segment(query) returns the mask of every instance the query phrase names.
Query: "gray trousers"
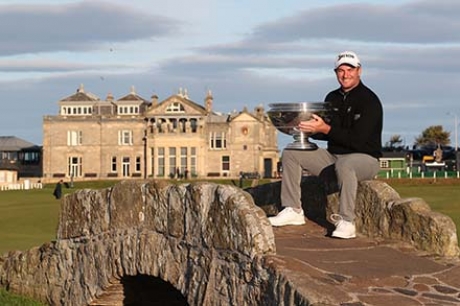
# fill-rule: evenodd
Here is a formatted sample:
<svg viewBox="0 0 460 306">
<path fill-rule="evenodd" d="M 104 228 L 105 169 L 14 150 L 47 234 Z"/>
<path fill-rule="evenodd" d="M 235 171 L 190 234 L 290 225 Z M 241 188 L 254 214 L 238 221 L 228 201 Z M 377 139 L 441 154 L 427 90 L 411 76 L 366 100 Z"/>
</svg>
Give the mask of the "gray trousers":
<svg viewBox="0 0 460 306">
<path fill-rule="evenodd" d="M 359 181 L 373 179 L 377 174 L 380 168 L 378 159 L 366 154 L 356 153 L 338 155 L 329 153 L 326 149 L 320 148 L 316 150 L 284 150 L 282 156 L 282 176 L 281 199 L 282 205 L 286 207 L 301 208 L 301 190 L 300 185 L 303 169 L 313 175 L 319 175 L 324 168 L 335 163 L 335 170 L 338 182 L 339 190 L 339 213 L 345 221 L 353 222 L 355 218 L 355 203 Z"/>
</svg>

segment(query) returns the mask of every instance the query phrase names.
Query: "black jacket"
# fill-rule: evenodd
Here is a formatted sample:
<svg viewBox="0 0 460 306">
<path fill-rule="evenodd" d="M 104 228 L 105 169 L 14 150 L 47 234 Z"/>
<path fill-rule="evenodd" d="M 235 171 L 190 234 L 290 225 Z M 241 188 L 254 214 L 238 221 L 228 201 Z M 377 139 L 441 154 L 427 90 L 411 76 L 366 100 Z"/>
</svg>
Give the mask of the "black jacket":
<svg viewBox="0 0 460 306">
<path fill-rule="evenodd" d="M 381 103 L 376 94 L 361 82 L 358 86 L 344 94 L 339 88 L 327 94 L 325 101 L 328 102 L 330 107 L 328 115 L 330 122 L 331 129 L 328 134 L 313 138 L 323 139 L 328 141 L 328 151 L 334 154 L 361 153 L 365 153 L 377 158 L 381 157 L 381 151 L 382 147 L 381 142 L 383 123 L 383 112 Z"/>
</svg>

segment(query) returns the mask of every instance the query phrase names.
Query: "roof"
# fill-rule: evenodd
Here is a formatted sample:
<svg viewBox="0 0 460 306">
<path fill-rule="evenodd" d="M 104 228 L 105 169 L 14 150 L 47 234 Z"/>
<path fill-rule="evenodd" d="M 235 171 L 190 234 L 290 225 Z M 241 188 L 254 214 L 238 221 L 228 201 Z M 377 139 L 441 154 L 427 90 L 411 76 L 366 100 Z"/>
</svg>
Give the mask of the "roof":
<svg viewBox="0 0 460 306">
<path fill-rule="evenodd" d="M 387 158 L 406 158 L 407 152 L 408 151 L 384 151 L 386 150 L 382 151 L 382 157 Z"/>
<path fill-rule="evenodd" d="M 149 101 L 146 100 L 137 94 L 135 90 L 134 86 L 132 86 L 129 94 L 126 95 L 117 100 L 117 102 L 131 102 L 135 101 L 140 102 L 147 104 L 149 104 Z"/>
<path fill-rule="evenodd" d="M 197 112 L 201 114 L 205 114 L 206 112 L 206 108 L 201 105 L 198 104 L 193 101 L 188 99 L 182 95 L 178 94 L 175 94 L 170 96 L 158 104 L 153 106 L 152 107 L 146 114 L 147 115 L 154 113 L 158 109 L 162 109 L 166 106 L 172 103 L 177 102 L 182 103 L 197 111 Z"/>
<path fill-rule="evenodd" d="M 32 143 L 16 137 L 14 136 L 0 136 L 0 151 L 20 151 L 20 150 L 25 148 L 36 147 L 36 145 Z"/>
<path fill-rule="evenodd" d="M 60 102 L 78 102 L 87 101 L 91 102 L 100 100 L 100 98 L 93 94 L 88 92 L 85 92 L 84 89 L 83 85 L 79 85 L 81 86 L 78 88 L 76 93 L 60 100 Z"/>
<path fill-rule="evenodd" d="M 210 114 L 208 118 L 208 122 L 213 123 L 224 123 L 228 122 L 229 115 L 228 117 L 228 115 Z"/>
</svg>

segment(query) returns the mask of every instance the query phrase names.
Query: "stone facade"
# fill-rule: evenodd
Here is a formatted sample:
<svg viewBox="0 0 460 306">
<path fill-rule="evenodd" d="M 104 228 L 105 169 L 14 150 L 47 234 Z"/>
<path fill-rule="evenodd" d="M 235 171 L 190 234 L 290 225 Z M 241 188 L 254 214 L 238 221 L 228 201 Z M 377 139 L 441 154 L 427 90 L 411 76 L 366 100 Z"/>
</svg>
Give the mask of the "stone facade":
<svg viewBox="0 0 460 306">
<path fill-rule="evenodd" d="M 277 131 L 267 117 L 263 107 L 256 107 L 252 113 L 246 109 L 228 114 L 221 114 L 213 110 L 213 95 L 208 91 L 202 106 L 190 100 L 186 91 L 181 91 L 160 102 L 155 95 L 148 101 L 136 94 L 133 88 L 128 95 L 116 100 L 109 94 L 104 101 L 93 94 L 86 92 L 81 85 L 76 93 L 59 101 L 59 114 L 54 116 L 45 116 L 43 120 L 43 173 L 44 181 L 53 181 L 62 178 L 81 180 L 90 179 L 164 178 L 180 175 L 190 177 L 238 177 L 241 172 L 255 172 L 264 177 L 273 177 L 279 157 L 277 138 Z"/>
</svg>

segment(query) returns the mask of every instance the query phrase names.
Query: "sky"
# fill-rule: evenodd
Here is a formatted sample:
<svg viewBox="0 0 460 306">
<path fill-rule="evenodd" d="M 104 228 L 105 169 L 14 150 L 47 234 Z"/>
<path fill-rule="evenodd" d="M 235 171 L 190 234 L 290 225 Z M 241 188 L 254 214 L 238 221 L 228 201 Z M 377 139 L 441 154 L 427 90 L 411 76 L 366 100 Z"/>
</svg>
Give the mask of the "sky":
<svg viewBox="0 0 460 306">
<path fill-rule="evenodd" d="M 214 97 L 213 110 L 224 113 L 246 109 L 251 111 L 262 104 L 267 111 L 270 103 L 307 101 L 312 102 L 323 101 L 327 92 L 339 87 L 333 70 L 335 55 L 346 50 L 356 51 L 362 62 L 362 81 L 379 96 L 384 108 L 383 144 L 393 136 L 400 135 L 404 145 L 411 146 L 424 129 L 438 124 L 451 134 L 451 144 L 455 145 L 455 132 L 458 128 L 460 112 L 459 100 L 460 70 L 460 0 L 363 0 L 359 1 L 347 0 L 236 0 L 228 1 L 206 0 L 141 0 L 79 1 L 57 0 L 0 0 L 0 136 L 15 136 L 38 145 L 42 145 L 42 129 L 43 115 L 58 115 L 58 101 L 73 94 L 82 83 L 85 89 L 103 99 L 111 92 L 116 99 L 128 94 L 133 86 L 138 94 L 148 100 L 155 94 L 163 100 L 185 88 L 192 101 L 202 104 L 209 89 Z M 279 143 L 280 148 L 293 139 L 289 136 L 280 134 Z"/>
</svg>

